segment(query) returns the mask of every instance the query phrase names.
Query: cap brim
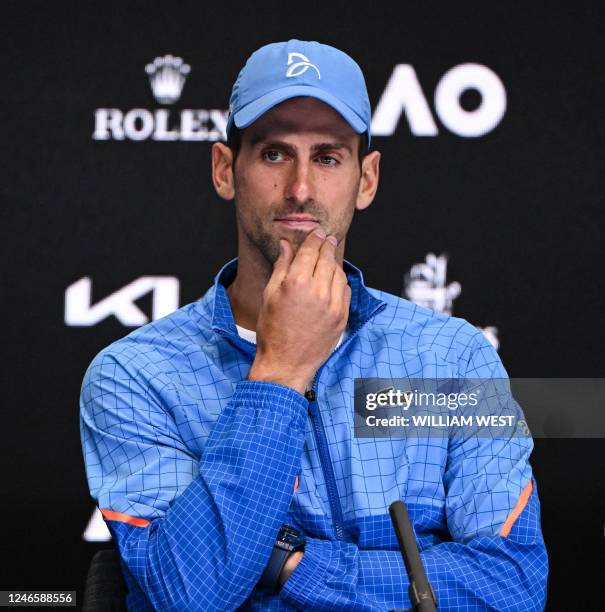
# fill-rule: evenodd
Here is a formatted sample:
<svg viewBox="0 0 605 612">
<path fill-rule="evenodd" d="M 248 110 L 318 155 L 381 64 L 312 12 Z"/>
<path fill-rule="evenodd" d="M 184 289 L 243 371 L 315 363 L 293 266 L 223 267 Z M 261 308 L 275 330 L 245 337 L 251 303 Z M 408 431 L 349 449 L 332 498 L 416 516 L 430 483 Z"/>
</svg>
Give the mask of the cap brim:
<svg viewBox="0 0 605 612">
<path fill-rule="evenodd" d="M 246 128 L 271 108 L 288 99 L 303 96 L 312 97 L 321 100 L 336 110 L 351 126 L 355 132 L 362 133 L 367 131 L 368 127 L 360 117 L 343 102 L 334 96 L 319 88 L 307 85 L 297 85 L 278 89 L 260 97 L 235 113 L 233 119 L 237 128 Z"/>
</svg>

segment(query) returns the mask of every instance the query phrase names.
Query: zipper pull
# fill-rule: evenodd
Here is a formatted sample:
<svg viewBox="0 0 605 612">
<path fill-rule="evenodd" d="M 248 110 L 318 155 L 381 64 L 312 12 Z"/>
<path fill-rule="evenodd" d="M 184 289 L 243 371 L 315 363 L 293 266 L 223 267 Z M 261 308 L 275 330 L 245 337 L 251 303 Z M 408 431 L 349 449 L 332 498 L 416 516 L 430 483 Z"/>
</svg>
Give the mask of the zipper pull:
<svg viewBox="0 0 605 612">
<path fill-rule="evenodd" d="M 316 393 L 313 389 L 310 389 L 305 392 L 305 397 L 309 402 L 309 412 L 312 417 L 317 416 L 318 412 Z"/>
</svg>

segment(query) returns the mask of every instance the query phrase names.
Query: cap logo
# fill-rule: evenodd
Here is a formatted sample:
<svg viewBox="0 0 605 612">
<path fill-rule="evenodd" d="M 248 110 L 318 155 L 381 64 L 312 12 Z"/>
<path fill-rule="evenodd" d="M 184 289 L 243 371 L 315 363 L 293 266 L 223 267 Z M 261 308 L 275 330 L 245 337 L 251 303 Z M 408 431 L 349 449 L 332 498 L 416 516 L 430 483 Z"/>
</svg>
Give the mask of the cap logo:
<svg viewBox="0 0 605 612">
<path fill-rule="evenodd" d="M 289 67 L 286 72 L 286 77 L 295 77 L 302 76 L 310 67 L 316 70 L 319 79 L 321 79 L 320 71 L 304 54 L 295 52 L 288 52 L 288 60 L 287 64 Z M 295 58 L 302 60 L 295 63 Z"/>
</svg>

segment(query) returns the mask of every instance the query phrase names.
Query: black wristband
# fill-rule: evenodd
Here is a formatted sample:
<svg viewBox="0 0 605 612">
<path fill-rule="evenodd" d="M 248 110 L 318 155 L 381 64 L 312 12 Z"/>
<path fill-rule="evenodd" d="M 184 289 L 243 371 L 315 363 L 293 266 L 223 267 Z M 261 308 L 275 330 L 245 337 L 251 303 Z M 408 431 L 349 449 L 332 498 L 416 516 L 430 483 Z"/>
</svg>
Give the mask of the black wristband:
<svg viewBox="0 0 605 612">
<path fill-rule="evenodd" d="M 276 593 L 280 588 L 279 578 L 285 564 L 291 553 L 303 550 L 305 541 L 298 531 L 287 525 L 282 525 L 276 540 L 270 557 L 266 567 L 257 585 Z"/>
</svg>

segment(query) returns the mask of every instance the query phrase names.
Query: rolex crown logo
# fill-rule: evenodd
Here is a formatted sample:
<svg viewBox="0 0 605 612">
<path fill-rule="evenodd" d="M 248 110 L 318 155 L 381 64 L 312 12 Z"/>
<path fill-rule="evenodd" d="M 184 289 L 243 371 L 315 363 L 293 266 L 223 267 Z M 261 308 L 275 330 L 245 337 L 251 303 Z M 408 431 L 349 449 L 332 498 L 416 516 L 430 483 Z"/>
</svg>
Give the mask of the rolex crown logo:
<svg viewBox="0 0 605 612">
<path fill-rule="evenodd" d="M 146 73 L 148 74 L 153 94 L 157 101 L 162 104 L 173 104 L 179 99 L 187 77 L 191 69 L 189 65 L 184 63 L 182 58 L 170 55 L 166 55 L 162 57 L 156 57 L 152 63 L 148 64 L 145 68 Z"/>
</svg>

